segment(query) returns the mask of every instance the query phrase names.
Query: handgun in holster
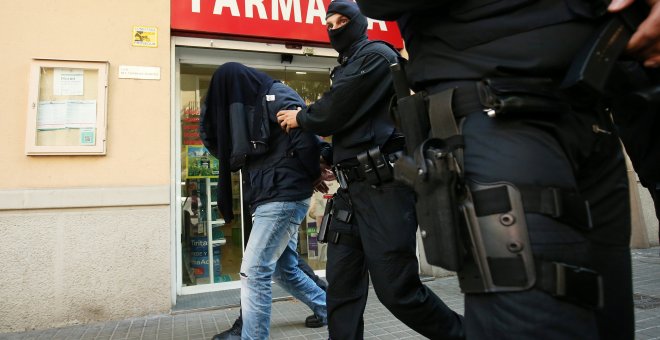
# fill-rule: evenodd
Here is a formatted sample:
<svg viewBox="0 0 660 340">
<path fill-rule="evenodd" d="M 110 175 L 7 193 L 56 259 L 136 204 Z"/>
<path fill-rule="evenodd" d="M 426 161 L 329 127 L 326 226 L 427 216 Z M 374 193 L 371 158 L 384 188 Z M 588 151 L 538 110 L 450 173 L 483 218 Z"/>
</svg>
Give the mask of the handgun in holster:
<svg viewBox="0 0 660 340">
<path fill-rule="evenodd" d="M 332 219 L 333 213 L 333 208 L 334 196 L 327 199 L 325 208 L 322 220 L 320 225 L 318 229 L 317 241 L 321 243 L 327 243 L 327 237 L 330 223 Z"/>
<path fill-rule="evenodd" d="M 327 243 L 327 242 L 338 243 L 341 233 L 350 233 L 352 229 L 351 225 L 353 214 L 350 198 L 345 193 L 345 189 L 340 188 L 327 203 L 317 238 L 318 242 Z"/>
<path fill-rule="evenodd" d="M 426 257 L 428 263 L 455 271 L 461 268 L 465 252 L 465 247 L 461 231 L 461 216 L 458 208 L 461 197 L 461 185 L 462 180 L 456 151 L 461 144 L 433 136 L 433 129 L 429 115 L 429 106 L 434 105 L 436 96 L 428 96 L 422 91 L 411 96 L 402 64 L 393 64 L 391 70 L 397 97 L 397 106 L 394 112 L 398 126 L 406 137 L 406 147 L 405 154 L 397 160 L 394 166 L 394 176 L 396 180 L 413 188 L 416 194 L 416 213 Z M 445 97 L 439 101 L 446 101 Z"/>
</svg>

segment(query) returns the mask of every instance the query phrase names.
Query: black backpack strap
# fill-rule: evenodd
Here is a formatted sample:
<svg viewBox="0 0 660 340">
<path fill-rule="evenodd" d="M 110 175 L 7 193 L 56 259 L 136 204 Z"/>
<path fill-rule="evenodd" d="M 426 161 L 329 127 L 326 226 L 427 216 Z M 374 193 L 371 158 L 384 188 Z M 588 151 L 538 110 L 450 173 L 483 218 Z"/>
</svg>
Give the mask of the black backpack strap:
<svg viewBox="0 0 660 340">
<path fill-rule="evenodd" d="M 389 64 L 392 64 L 404 60 L 398 51 L 389 43 L 385 41 L 381 40 L 371 40 L 366 43 L 358 48 L 351 56 L 346 63 L 350 63 L 358 57 L 362 51 L 366 50 L 366 52 L 376 54 L 386 59 Z M 388 49 L 392 51 L 397 55 L 396 60 L 392 60 L 386 53 Z"/>
</svg>

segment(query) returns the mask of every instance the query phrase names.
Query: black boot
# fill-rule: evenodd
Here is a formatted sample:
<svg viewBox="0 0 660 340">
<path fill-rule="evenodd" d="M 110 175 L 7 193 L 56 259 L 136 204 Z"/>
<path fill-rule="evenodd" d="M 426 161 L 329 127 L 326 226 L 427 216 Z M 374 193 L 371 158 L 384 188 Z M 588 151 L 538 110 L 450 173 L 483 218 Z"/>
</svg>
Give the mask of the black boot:
<svg viewBox="0 0 660 340">
<path fill-rule="evenodd" d="M 240 340 L 242 331 L 242 315 L 239 315 L 238 319 L 235 321 L 231 328 L 221 333 L 215 335 L 212 339 L 213 340 Z"/>
</svg>

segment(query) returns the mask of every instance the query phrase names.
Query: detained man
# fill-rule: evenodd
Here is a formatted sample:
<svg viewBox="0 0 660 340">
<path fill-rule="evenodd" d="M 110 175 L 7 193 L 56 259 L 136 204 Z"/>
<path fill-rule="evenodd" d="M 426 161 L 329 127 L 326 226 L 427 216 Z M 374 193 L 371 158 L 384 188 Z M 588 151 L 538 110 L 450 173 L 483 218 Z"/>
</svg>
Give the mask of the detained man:
<svg viewBox="0 0 660 340">
<path fill-rule="evenodd" d="M 292 89 L 262 72 L 238 63 L 225 63 L 214 73 L 201 116 L 200 135 L 206 147 L 220 162 L 218 194 L 218 206 L 226 221 L 233 219 L 230 179 L 230 171 L 242 169 L 247 175 L 250 187 L 250 208 L 253 219 L 253 225 L 240 268 L 241 286 L 242 329 L 240 336 L 226 332 L 216 335 L 215 339 L 265 339 L 269 337 L 272 298 L 272 281 L 276 282 L 293 296 L 308 306 L 325 324 L 327 316 L 325 292 L 300 269 L 296 252 L 299 226 L 307 211 L 315 183 L 320 182 L 320 142 L 315 135 L 303 131 L 287 134 L 278 128 L 275 113 L 282 109 L 304 107 L 304 101 Z"/>
</svg>

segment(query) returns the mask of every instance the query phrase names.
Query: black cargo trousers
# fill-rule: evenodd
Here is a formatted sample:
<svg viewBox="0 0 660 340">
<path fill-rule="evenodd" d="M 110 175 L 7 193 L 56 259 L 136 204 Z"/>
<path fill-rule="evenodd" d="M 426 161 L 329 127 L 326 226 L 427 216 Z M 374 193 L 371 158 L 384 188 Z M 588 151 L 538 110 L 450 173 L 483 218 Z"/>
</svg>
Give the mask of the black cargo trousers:
<svg viewBox="0 0 660 340">
<path fill-rule="evenodd" d="M 420 282 L 418 271 L 418 262 L 416 256 L 416 235 L 417 225 L 414 206 L 414 194 L 411 189 L 395 182 L 390 182 L 374 187 L 363 181 L 350 182 L 348 190 L 340 189 L 335 197 L 335 206 L 349 203 L 352 208 L 352 217 L 349 223 L 339 223 L 333 219 L 329 232 L 328 255 L 326 274 L 328 284 L 327 298 L 329 335 L 332 340 L 362 339 L 364 326 L 363 313 L 366 305 L 370 275 L 377 297 L 390 312 L 413 330 L 431 339 L 463 339 L 462 317 L 451 310 L 429 289 Z M 336 231 L 340 234 L 337 244 L 331 241 Z"/>
<path fill-rule="evenodd" d="M 490 118 L 482 112 L 468 113 L 462 124 L 462 132 L 465 138 L 464 161 L 466 180 L 484 183 L 507 182 L 517 185 L 546 186 L 577 190 L 590 205 L 593 227 L 592 231 L 582 231 L 545 215 L 525 213 L 534 258 L 566 263 L 596 270 L 602 275 L 604 291 L 604 309 L 595 310 L 557 299 L 545 292 L 534 288 L 526 291 L 506 293 L 465 294 L 465 326 L 467 339 L 634 339 L 634 316 L 632 302 L 632 279 L 629 247 L 630 237 L 630 206 L 625 164 L 619 140 L 613 132 L 611 123 L 593 113 L 568 113 L 548 119 L 532 112 L 525 118 Z"/>
</svg>

